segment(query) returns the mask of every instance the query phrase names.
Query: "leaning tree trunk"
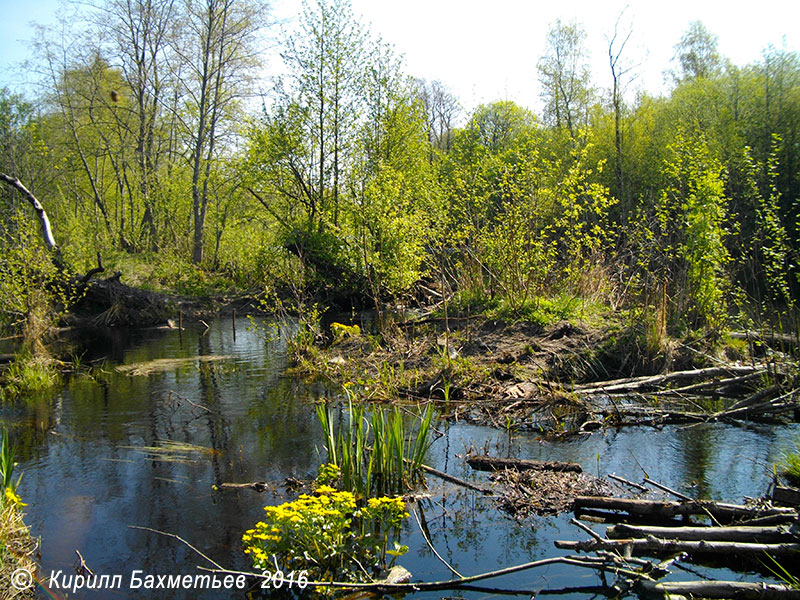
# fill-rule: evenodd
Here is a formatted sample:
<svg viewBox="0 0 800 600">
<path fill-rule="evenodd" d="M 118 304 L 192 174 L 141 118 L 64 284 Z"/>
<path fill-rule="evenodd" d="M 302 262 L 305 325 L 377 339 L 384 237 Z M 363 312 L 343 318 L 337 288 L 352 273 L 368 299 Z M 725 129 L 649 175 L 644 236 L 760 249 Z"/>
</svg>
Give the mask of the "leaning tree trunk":
<svg viewBox="0 0 800 600">
<path fill-rule="evenodd" d="M 60 269 L 63 265 L 63 260 L 60 250 L 55 241 L 49 219 L 44 208 L 37 198 L 16 178 L 0 172 L 0 180 L 19 191 L 31 204 L 36 212 L 40 223 L 43 237 L 46 246 L 53 254 L 53 263 Z"/>
</svg>

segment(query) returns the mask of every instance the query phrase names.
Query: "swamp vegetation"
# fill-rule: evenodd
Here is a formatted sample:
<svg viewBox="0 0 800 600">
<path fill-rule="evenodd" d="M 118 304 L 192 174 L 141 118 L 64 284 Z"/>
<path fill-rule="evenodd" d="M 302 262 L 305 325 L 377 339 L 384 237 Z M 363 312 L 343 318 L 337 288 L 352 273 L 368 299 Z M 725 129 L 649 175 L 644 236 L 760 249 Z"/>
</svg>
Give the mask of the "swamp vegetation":
<svg viewBox="0 0 800 600">
<path fill-rule="evenodd" d="M 755 427 L 769 442 L 758 479 L 786 500 L 799 480 L 797 434 L 800 267 L 800 53 L 770 46 L 751 64 L 735 65 L 718 54 L 714 33 L 696 21 L 677 42 L 669 83 L 661 95 L 627 93 L 635 71 L 620 20 L 604 48 L 586 48 L 586 32 L 579 23 L 553 22 L 534 73 L 542 85 L 540 114 L 509 100 L 486 103 L 466 114 L 443 83 L 409 77 L 397 52 L 361 23 L 346 0 L 305 2 L 295 29 L 278 31 L 264 2 L 140 0 L 75 5 L 66 30 L 41 28 L 29 70 L 39 77 L 35 97 L 0 89 L 0 341 L 0 399 L 10 423 L 21 415 L 61 436 L 64 402 L 90 430 L 101 410 L 103 460 L 153 464 L 152 486 L 188 485 L 193 464 L 211 464 L 201 479 L 239 529 L 225 532 L 224 548 L 244 549 L 236 568 L 264 571 L 281 566 L 322 595 L 331 581 L 379 592 L 469 591 L 486 574 L 481 558 L 449 553 L 484 575 L 468 577 L 439 554 L 423 512 L 426 481 L 440 477 L 460 491 L 455 511 L 475 520 L 494 489 L 498 507 L 520 519 L 571 510 L 623 511 L 635 482 L 603 479 L 597 450 L 593 477 L 585 454 L 577 470 L 522 469 L 519 461 L 480 483 L 445 471 L 455 457 L 448 432 L 487 428 L 508 437 L 503 452 L 536 455 L 551 444 L 566 455 L 590 438 L 646 426 L 682 439 L 685 426 L 702 441 Z M 558 564 L 611 574 L 583 590 L 604 594 L 727 594 L 746 599 L 759 591 L 745 585 L 766 576 L 776 598 L 796 595 L 797 510 L 745 505 L 733 509 L 737 519 L 775 528 L 768 567 L 743 560 L 741 586 L 696 589 L 657 582 L 686 552 L 713 572 L 691 543 L 622 527 L 603 537 L 576 521 L 592 540 L 546 540 L 595 557 L 554 556 L 521 540 L 513 549 L 533 557 L 501 575 Z M 9 436 L 26 436 L 28 459 L 51 442 L 18 422 L 2 439 L 2 578 L 11 558 L 29 560 L 36 549 L 22 524 Z M 723 537 L 742 534 L 721 523 L 703 488 L 691 496 L 659 484 L 634 457 L 648 485 L 674 497 L 676 506 L 646 496 L 653 527 L 677 525 L 676 514 Z M 243 371 L 262 381 L 270 368 L 240 359 L 243 314 L 256 314 L 249 329 L 263 349 L 279 343 L 290 364 L 265 378 L 266 395 L 241 406 L 228 398 L 226 386 L 243 396 Z M 388 569 L 415 546 L 403 543 L 412 514 L 421 534 L 415 541 L 438 557 L 452 580 L 405 585 Z M 105 340 L 137 326 L 167 339 L 168 351 L 95 352 L 65 341 L 69 333 Z M 268 461 L 279 440 L 297 453 L 280 454 L 282 485 L 263 481 L 244 463 Z M 253 490 L 274 492 L 262 521 L 236 503 Z M 282 74 L 267 81 L 260 62 L 269 44 L 281 46 Z M 609 53 L 608 80 L 590 81 L 587 52 Z M 659 562 L 616 555 L 624 532 L 628 548 L 664 558 Z M 493 460 L 488 447 L 470 439 L 462 454 Z M 233 319 L 229 341 L 211 319 L 220 313 Z M 746 532 L 722 553 L 761 543 Z M 687 442 L 687 454 L 704 464 L 707 451 Z M 151 411 L 118 398 L 147 396 Z M 288 422 L 294 442 L 276 431 L 275 422 Z M 118 422 L 108 405 L 141 421 Z M 480 535 L 453 521 L 464 541 Z M 80 393 L 106 408 L 84 408 Z M 519 574 L 523 591 L 534 592 L 532 581 Z M 226 518 L 203 512 L 207 524 Z"/>
</svg>

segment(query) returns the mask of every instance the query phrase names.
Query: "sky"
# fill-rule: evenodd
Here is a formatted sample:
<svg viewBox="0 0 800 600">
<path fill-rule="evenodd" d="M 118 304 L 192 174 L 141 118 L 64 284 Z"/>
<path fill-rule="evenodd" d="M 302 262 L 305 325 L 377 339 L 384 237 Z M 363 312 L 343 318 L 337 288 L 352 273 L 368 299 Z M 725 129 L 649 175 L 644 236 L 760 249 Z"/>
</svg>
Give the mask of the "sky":
<svg viewBox="0 0 800 600">
<path fill-rule="evenodd" d="M 757 61 L 768 44 L 800 52 L 800 1 L 762 0 L 755 2 L 704 0 L 671 0 L 667 2 L 639 0 L 352 0 L 353 11 L 373 34 L 394 45 L 396 51 L 404 56 L 407 74 L 444 83 L 460 101 L 467 114 L 478 104 L 499 100 L 511 100 L 537 111 L 541 105 L 536 63 L 544 51 L 548 25 L 559 18 L 563 21 L 575 20 L 583 24 L 588 34 L 586 43 L 595 86 L 606 89 L 610 84 L 606 37 L 611 35 L 621 13 L 620 31 L 633 30 L 625 55 L 637 76 L 628 89 L 629 96 L 642 89 L 654 95 L 665 91 L 664 72 L 673 66 L 674 47 L 692 20 L 700 20 L 718 37 L 720 53 L 739 66 Z M 31 22 L 54 23 L 59 0 L 0 0 L 0 85 L 16 87 L 28 77 L 25 71 L 14 67 L 28 57 L 29 42 L 33 34 Z M 301 0 L 273 0 L 273 15 L 289 29 L 300 11 Z M 267 67 L 267 72 L 279 70 L 276 58 Z M 277 27 L 266 35 L 278 38 Z"/>
</svg>

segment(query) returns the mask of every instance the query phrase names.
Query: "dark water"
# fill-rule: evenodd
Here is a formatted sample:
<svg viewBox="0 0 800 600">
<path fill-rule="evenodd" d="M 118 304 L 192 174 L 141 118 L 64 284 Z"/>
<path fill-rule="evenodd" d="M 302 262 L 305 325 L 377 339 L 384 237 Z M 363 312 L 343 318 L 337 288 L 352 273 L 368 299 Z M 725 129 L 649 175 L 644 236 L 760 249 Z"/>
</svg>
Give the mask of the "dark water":
<svg viewBox="0 0 800 600">
<path fill-rule="evenodd" d="M 41 540 L 41 573 L 46 584 L 52 572 L 74 575 L 78 550 L 95 574 L 122 574 L 123 590 L 69 593 L 71 598 L 242 598 L 241 593 L 130 590 L 127 585 L 134 569 L 147 574 L 193 574 L 204 561 L 179 540 L 138 527 L 176 534 L 228 569 L 248 569 L 248 562 L 241 550 L 241 534 L 262 517 L 264 505 L 283 502 L 285 477 L 312 478 L 321 460 L 321 434 L 312 408 L 315 398 L 335 394 L 286 374 L 285 345 L 280 339 L 270 341 L 239 318 L 235 335 L 230 320 L 216 321 L 209 330 L 119 332 L 95 338 L 83 360 L 107 357 L 104 367 L 92 376 L 77 376 L 55 394 L 0 407 L 0 415 L 17 442 L 19 467 L 25 473 L 18 492 L 28 504 L 26 521 Z M 579 462 L 591 474 L 615 473 L 640 480 L 643 469 L 652 478 L 693 495 L 734 501 L 766 491 L 773 463 L 798 431 L 796 426 L 742 428 L 723 425 L 615 430 L 565 442 L 543 442 L 533 433 L 514 434 L 466 424 L 440 424 L 443 434 L 433 445 L 429 463 L 460 477 L 485 482 L 485 474 L 471 472 L 460 457 L 470 449 L 487 450 L 494 455 Z M 585 539 L 569 522 L 569 515 L 516 522 L 497 510 L 490 499 L 428 477 L 430 498 L 420 504 L 436 549 L 462 574 L 468 575 L 562 554 L 552 545 L 555 539 Z M 591 571 L 556 565 L 483 582 L 487 586 L 533 590 L 599 584 Z M 422 581 L 449 579 L 449 571 L 431 554 L 413 519 L 407 521 L 402 540 L 411 550 L 398 561 Z M 187 358 L 202 355 L 231 355 L 229 360 L 205 363 L 190 362 L 167 372 L 133 376 L 115 371 L 115 366 L 167 358 Z M 221 482 L 273 481 L 275 491 L 214 491 Z M 180 453 L 179 461 L 151 449 L 167 441 L 193 445 Z M 417 598 L 490 597 L 491 592 L 447 592 L 416 594 Z M 760 580 L 758 574 L 730 572 L 722 568 L 704 571 L 725 579 Z M 681 572 L 672 579 L 693 579 L 698 576 Z"/>
</svg>

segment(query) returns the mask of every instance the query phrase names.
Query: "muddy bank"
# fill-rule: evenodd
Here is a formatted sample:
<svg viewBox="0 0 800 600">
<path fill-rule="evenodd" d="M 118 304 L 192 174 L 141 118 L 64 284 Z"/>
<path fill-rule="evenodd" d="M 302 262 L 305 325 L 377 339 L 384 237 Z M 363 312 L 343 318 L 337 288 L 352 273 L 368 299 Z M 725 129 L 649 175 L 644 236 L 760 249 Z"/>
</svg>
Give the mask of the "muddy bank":
<svg viewBox="0 0 800 600">
<path fill-rule="evenodd" d="M 760 416 L 797 418 L 797 367 L 793 356 L 776 352 L 756 357 L 744 343 L 724 344 L 702 339 L 670 340 L 654 352 L 645 348 L 636 326 L 610 321 L 602 325 L 564 321 L 546 326 L 529 322 L 508 323 L 479 316 L 447 319 L 432 318 L 395 324 L 379 336 L 339 326 L 331 332 L 332 342 L 324 346 L 298 346 L 298 368 L 324 377 L 339 384 L 356 383 L 367 400 L 436 402 L 447 417 L 506 428 L 527 428 L 555 434 L 591 431 L 608 425 L 671 423 Z"/>
</svg>

